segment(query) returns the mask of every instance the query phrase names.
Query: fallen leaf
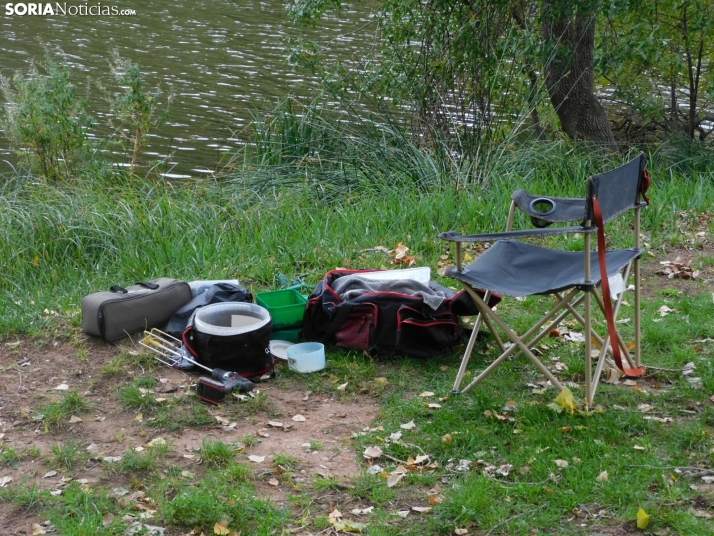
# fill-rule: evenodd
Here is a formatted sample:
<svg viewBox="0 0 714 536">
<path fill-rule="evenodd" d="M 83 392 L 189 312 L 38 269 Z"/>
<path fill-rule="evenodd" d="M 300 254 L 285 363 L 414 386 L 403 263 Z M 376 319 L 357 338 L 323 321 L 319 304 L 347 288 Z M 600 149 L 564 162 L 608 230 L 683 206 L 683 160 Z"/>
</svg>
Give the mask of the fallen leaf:
<svg viewBox="0 0 714 536">
<path fill-rule="evenodd" d="M 454 534 L 458 536 L 468 535 L 468 530 L 463 528 L 455 528 L 454 530 Z"/>
<path fill-rule="evenodd" d="M 391 488 L 397 485 L 402 479 L 405 475 L 402 473 L 393 473 L 387 476 L 387 485 L 390 489 Z"/>
<path fill-rule="evenodd" d="M 452 443 L 453 441 L 453 436 L 450 434 L 444 434 L 446 435 L 442 436 L 442 441 L 447 444 L 447 445 Z"/>
<path fill-rule="evenodd" d="M 54 470 L 46 473 L 42 478 L 49 478 L 57 475 L 58 474 L 56 470 L 55 472 Z"/>
<path fill-rule="evenodd" d="M 47 534 L 47 533 L 42 526 L 37 523 L 33 523 L 31 527 L 32 529 L 32 536 L 35 536 Z"/>
<path fill-rule="evenodd" d="M 364 523 L 360 523 L 347 519 L 342 520 L 334 523 L 333 528 L 338 532 L 360 532 L 368 526 Z"/>
<path fill-rule="evenodd" d="M 80 417 L 72 415 L 69 420 L 69 423 L 74 424 L 83 422 L 83 421 Z"/>
<path fill-rule="evenodd" d="M 161 437 L 157 437 L 155 438 L 149 442 L 147 444 L 148 447 L 154 447 L 163 446 L 167 444 L 166 440 Z"/>
<path fill-rule="evenodd" d="M 400 517 L 405 518 L 409 515 L 410 511 L 408 510 L 401 510 L 396 512 L 396 514 Z"/>
<path fill-rule="evenodd" d="M 12 477 L 8 476 L 4 476 L 0 478 L 0 487 L 6 487 L 13 479 Z"/>
<path fill-rule="evenodd" d="M 140 413 L 135 416 L 134 420 L 138 422 L 142 422 L 143 420 L 143 415 L 144 414 Z"/>
<path fill-rule="evenodd" d="M 278 421 L 269 421 L 267 424 L 272 427 L 280 428 L 283 427 L 283 423 Z"/>
<path fill-rule="evenodd" d="M 427 391 L 420 393 L 419 397 L 423 398 L 435 396 L 435 393 L 433 392 Z"/>
<path fill-rule="evenodd" d="M 608 480 L 609 476 L 607 471 L 603 471 L 596 477 L 596 481 L 599 482 L 604 482 Z"/>
<path fill-rule="evenodd" d="M 261 463 L 265 460 L 265 456 L 264 456 L 251 455 L 247 458 L 251 461 L 255 463 Z"/>
<path fill-rule="evenodd" d="M 554 404 L 561 407 L 570 413 L 573 414 L 578 410 L 577 403 L 572 393 L 569 388 L 565 387 L 558 395 L 554 400 Z"/>
<path fill-rule="evenodd" d="M 52 389 L 55 390 L 65 391 L 69 389 L 69 387 L 67 384 L 63 383 L 59 385 L 56 387 Z"/>
<path fill-rule="evenodd" d="M 306 420 L 306 419 L 303 415 L 299 414 L 296 414 L 296 415 L 292 417 L 292 420 L 296 422 L 305 422 Z"/>
<path fill-rule="evenodd" d="M 643 508 L 639 508 L 636 518 L 637 518 L 637 529 L 645 530 L 648 526 L 650 521 L 650 517 Z"/>
<path fill-rule="evenodd" d="M 274 487 L 276 487 L 279 485 L 279 481 L 277 479 L 273 478 L 269 480 L 268 484 Z"/>
<path fill-rule="evenodd" d="M 567 460 L 557 459 L 553 462 L 560 468 L 565 468 L 569 466 L 569 462 Z"/>
<path fill-rule="evenodd" d="M 665 305 L 662 305 L 658 310 L 659 313 L 661 317 L 664 317 L 671 313 L 675 311 L 675 309 L 672 309 Z"/>
<path fill-rule="evenodd" d="M 345 382 L 337 387 L 337 389 L 341 391 L 345 391 L 348 384 L 348 382 Z"/>
<path fill-rule="evenodd" d="M 428 403 L 428 408 L 433 409 L 440 409 L 443 407 L 439 404 L 435 403 L 430 403 L 429 405 Z"/>
<path fill-rule="evenodd" d="M 229 522 L 225 520 L 220 522 L 219 522 L 214 525 L 214 534 L 223 536 L 227 535 L 231 532 L 230 531 L 227 527 L 228 523 Z"/>
<path fill-rule="evenodd" d="M 416 426 L 413 420 L 407 423 L 400 425 L 400 428 L 407 430 L 412 430 L 417 427 Z"/>
<path fill-rule="evenodd" d="M 374 509 L 374 506 L 372 506 L 362 509 L 354 509 L 350 512 L 354 515 L 364 515 L 372 513 Z"/>
<path fill-rule="evenodd" d="M 369 446 L 371 447 L 367 447 L 363 453 L 363 456 L 367 459 L 373 459 L 378 458 L 382 456 L 383 452 L 380 447 L 374 446 Z"/>
<path fill-rule="evenodd" d="M 416 507 L 412 507 L 412 511 L 419 513 L 429 513 L 433 510 L 432 509 L 431 507 L 420 507 L 414 506 Z"/>
</svg>

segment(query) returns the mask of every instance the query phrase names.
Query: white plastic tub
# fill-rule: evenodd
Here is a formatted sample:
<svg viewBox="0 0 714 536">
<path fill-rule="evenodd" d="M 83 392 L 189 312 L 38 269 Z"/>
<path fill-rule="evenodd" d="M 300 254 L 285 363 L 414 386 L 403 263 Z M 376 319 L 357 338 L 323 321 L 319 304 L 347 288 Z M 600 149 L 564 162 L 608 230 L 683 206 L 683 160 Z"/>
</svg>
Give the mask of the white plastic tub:
<svg viewBox="0 0 714 536">
<path fill-rule="evenodd" d="M 195 330 L 208 335 L 227 336 L 236 335 L 259 329 L 271 321 L 270 313 L 263 307 L 249 303 L 226 302 L 208 305 L 197 310 L 194 320 L 194 326 Z"/>
<path fill-rule="evenodd" d="M 288 367 L 292 370 L 303 373 L 308 373 L 318 371 L 324 369 L 325 365 L 325 351 L 323 343 L 311 342 L 295 344 L 287 348 Z"/>
</svg>

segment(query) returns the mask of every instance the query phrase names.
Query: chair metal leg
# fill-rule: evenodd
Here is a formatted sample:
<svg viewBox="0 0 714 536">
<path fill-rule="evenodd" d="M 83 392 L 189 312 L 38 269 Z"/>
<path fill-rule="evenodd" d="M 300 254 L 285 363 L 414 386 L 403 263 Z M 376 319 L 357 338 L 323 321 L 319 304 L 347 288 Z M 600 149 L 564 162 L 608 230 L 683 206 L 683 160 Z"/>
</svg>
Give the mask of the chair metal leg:
<svg viewBox="0 0 714 536">
<path fill-rule="evenodd" d="M 482 321 L 482 315 L 479 313 L 472 332 L 466 347 L 464 355 L 452 389 L 452 393 L 460 393 L 460 386 L 462 381 L 472 354 L 476 339 L 477 339 Z"/>
<path fill-rule="evenodd" d="M 530 349 L 517 334 L 511 330 L 495 311 L 489 308 L 480 296 L 471 288 L 466 289 L 476 304 L 484 318 L 484 320 L 489 319 L 494 321 L 498 326 L 513 342 L 536 366 L 547 379 L 560 390 L 564 389 L 562 385 L 559 381 L 531 351 Z M 509 356 L 515 349 L 510 347 L 495 361 L 474 380 L 462 392 L 466 391 L 479 382 L 489 374 Z"/>
</svg>

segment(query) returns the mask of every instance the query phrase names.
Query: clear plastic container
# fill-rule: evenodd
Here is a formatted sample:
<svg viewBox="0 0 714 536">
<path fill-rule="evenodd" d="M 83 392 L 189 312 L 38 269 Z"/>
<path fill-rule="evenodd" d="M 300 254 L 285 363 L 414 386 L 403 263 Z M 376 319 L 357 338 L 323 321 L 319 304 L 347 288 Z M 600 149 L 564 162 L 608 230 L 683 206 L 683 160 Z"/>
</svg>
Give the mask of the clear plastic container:
<svg viewBox="0 0 714 536">
<path fill-rule="evenodd" d="M 292 345 L 287 348 L 288 369 L 303 373 L 315 372 L 324 369 L 325 365 L 325 351 L 323 343 L 311 342 L 306 342 Z"/>
</svg>

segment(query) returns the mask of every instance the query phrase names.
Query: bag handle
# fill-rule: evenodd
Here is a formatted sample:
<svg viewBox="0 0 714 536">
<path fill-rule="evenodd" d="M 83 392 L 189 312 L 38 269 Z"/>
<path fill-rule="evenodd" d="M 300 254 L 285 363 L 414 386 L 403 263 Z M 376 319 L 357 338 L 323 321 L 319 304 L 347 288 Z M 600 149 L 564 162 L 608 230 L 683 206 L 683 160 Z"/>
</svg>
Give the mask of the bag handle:
<svg viewBox="0 0 714 536">
<path fill-rule="evenodd" d="M 151 290 L 155 290 L 159 289 L 160 285 L 157 284 L 152 282 L 137 282 L 136 284 L 144 287 Z"/>
<path fill-rule="evenodd" d="M 116 285 L 114 285 L 110 287 L 110 292 L 120 293 L 121 294 L 125 294 L 129 292 L 126 288 Z"/>
</svg>

